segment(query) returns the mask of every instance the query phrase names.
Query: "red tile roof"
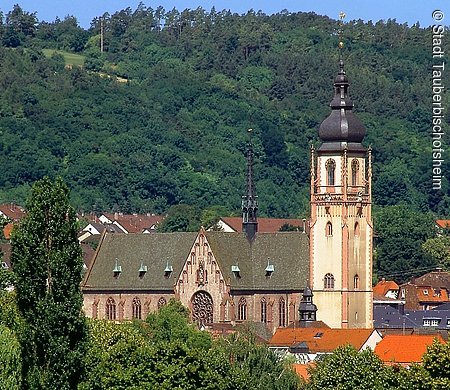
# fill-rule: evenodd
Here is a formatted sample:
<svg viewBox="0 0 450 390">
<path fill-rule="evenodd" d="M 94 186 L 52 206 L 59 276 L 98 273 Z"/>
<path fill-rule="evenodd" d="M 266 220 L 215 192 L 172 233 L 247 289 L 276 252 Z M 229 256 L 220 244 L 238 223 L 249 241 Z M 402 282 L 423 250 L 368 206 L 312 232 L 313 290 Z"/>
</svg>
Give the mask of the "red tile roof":
<svg viewBox="0 0 450 390">
<path fill-rule="evenodd" d="M 23 208 L 17 205 L 13 204 L 0 204 L 0 212 L 2 213 L 14 221 L 18 221 L 23 218 L 26 214 Z"/>
<path fill-rule="evenodd" d="M 5 225 L 3 229 L 3 233 L 4 237 L 6 240 L 10 240 L 11 231 L 12 231 L 14 225 L 12 224 L 14 223 L 9 223 Z"/>
<path fill-rule="evenodd" d="M 265 218 L 258 218 L 258 232 L 265 233 L 271 233 L 278 232 L 283 225 L 287 224 L 298 227 L 303 230 L 303 219 L 287 219 Z M 233 229 L 237 232 L 242 232 L 242 217 L 222 217 L 221 219 Z"/>
<path fill-rule="evenodd" d="M 393 281 L 380 280 L 373 288 L 373 293 L 379 296 L 383 296 L 384 297 L 388 291 L 393 290 L 398 290 L 399 288 L 398 284 Z"/>
<path fill-rule="evenodd" d="M 288 347 L 302 342 L 306 343 L 310 351 L 314 353 L 325 353 L 334 351 L 337 347 L 349 344 L 358 350 L 362 347 L 374 331 L 373 329 L 341 329 L 319 328 L 279 328 L 269 342 L 269 346 L 283 346 Z"/>
<path fill-rule="evenodd" d="M 299 363 L 294 363 L 293 366 L 294 371 L 298 374 L 297 375 L 301 377 L 307 381 L 309 380 L 309 377 L 308 368 L 314 365 L 314 363 L 301 364 Z"/>
<path fill-rule="evenodd" d="M 443 289 L 434 289 L 430 286 L 417 286 L 416 289 L 417 297 L 420 303 L 421 302 L 448 302 L 449 300 L 448 294 L 447 290 Z"/>
<path fill-rule="evenodd" d="M 156 225 L 161 222 L 164 218 L 164 216 L 158 215 L 127 214 L 112 214 L 104 213 L 105 216 L 112 221 L 116 221 L 129 233 L 140 233 L 147 229 L 151 228 L 154 225 Z"/>
<path fill-rule="evenodd" d="M 450 220 L 436 220 L 436 224 L 442 228 L 450 228 Z"/>
<path fill-rule="evenodd" d="M 397 364 L 407 365 L 416 362 L 420 362 L 423 355 L 427 350 L 427 346 L 431 345 L 436 337 L 443 345 L 445 343 L 444 339 L 439 334 L 435 335 L 413 335 L 387 335 L 375 346 L 375 354 L 384 362 L 388 364 L 398 363 Z"/>
</svg>

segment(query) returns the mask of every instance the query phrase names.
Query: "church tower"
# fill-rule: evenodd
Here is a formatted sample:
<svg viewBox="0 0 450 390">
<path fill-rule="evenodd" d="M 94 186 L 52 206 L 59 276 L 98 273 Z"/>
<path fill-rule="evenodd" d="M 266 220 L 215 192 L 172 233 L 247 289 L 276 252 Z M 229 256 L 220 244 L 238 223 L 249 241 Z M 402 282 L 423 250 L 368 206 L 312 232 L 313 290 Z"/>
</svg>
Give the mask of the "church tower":
<svg viewBox="0 0 450 390">
<path fill-rule="evenodd" d="M 312 147 L 311 156 L 311 187 L 310 258 L 310 280 L 317 307 L 317 318 L 333 328 L 369 328 L 373 327 L 372 314 L 372 248 L 373 228 L 371 212 L 371 151 L 362 145 L 366 131 L 364 125 L 352 112 L 353 104 L 348 92 L 349 84 L 342 59 L 340 59 L 338 73 L 334 83 L 335 94 L 330 104 L 332 112 L 319 126 L 319 136 L 322 143 L 316 152 Z"/>
</svg>

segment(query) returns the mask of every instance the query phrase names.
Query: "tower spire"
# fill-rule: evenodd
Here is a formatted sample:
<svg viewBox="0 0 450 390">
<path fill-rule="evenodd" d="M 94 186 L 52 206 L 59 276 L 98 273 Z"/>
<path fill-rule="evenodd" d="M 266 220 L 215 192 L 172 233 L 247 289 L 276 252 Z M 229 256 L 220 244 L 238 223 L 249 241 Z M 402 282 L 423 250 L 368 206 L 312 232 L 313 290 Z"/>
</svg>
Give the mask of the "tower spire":
<svg viewBox="0 0 450 390">
<path fill-rule="evenodd" d="M 251 137 L 252 129 L 248 129 L 249 139 L 246 153 L 247 161 L 246 195 L 242 196 L 242 213 L 243 217 L 242 230 L 249 241 L 252 241 L 255 237 L 258 225 L 257 218 L 258 203 L 255 189 L 253 181 L 253 147 Z"/>
</svg>

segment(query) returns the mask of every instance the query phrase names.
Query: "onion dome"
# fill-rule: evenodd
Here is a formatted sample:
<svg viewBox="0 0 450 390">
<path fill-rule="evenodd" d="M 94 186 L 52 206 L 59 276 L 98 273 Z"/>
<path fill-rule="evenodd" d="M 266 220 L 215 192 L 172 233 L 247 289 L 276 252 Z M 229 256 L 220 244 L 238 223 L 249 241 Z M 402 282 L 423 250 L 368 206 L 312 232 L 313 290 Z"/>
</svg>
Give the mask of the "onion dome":
<svg viewBox="0 0 450 390">
<path fill-rule="evenodd" d="M 335 91 L 335 95 L 330 104 L 332 111 L 328 117 L 322 122 L 319 128 L 319 136 L 323 143 L 319 150 L 342 150 L 345 146 L 350 150 L 366 150 L 361 144 L 367 131 L 363 124 L 355 115 L 352 111 L 353 107 L 353 103 L 348 93 L 349 83 L 344 68 L 344 64 L 341 59 L 339 63 L 340 69 L 334 83 Z"/>
</svg>

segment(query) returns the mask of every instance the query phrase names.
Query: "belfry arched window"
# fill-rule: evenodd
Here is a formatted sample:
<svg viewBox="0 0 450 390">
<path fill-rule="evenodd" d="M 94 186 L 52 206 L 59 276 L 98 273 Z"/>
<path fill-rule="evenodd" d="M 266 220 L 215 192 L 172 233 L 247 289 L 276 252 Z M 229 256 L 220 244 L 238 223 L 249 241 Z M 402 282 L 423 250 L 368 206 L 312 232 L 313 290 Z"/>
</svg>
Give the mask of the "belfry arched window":
<svg viewBox="0 0 450 390">
<path fill-rule="evenodd" d="M 352 186 L 356 186 L 358 183 L 359 165 L 359 164 L 358 160 L 354 159 L 351 164 L 351 184 Z"/>
<path fill-rule="evenodd" d="M 133 300 L 132 307 L 132 318 L 135 319 L 142 319 L 141 316 L 142 311 L 141 308 L 141 302 L 139 298 L 137 297 L 136 296 Z"/>
<path fill-rule="evenodd" d="M 355 222 L 354 231 L 354 236 L 357 237 L 360 235 L 360 230 L 359 223 L 357 222 Z"/>
<path fill-rule="evenodd" d="M 111 297 L 109 297 L 106 303 L 106 319 L 111 320 L 116 320 L 116 305 L 115 300 Z"/>
<path fill-rule="evenodd" d="M 245 298 L 243 297 L 239 300 L 238 307 L 238 320 L 244 321 L 247 320 L 247 303 Z"/>
<path fill-rule="evenodd" d="M 326 236 L 331 236 L 333 235 L 333 231 L 332 224 L 331 222 L 327 222 L 326 226 L 325 231 Z"/>
<path fill-rule="evenodd" d="M 355 290 L 359 289 L 360 280 L 358 275 L 356 274 L 355 273 L 354 280 L 354 288 Z"/>
<path fill-rule="evenodd" d="M 286 303 L 283 297 L 282 296 L 279 300 L 279 326 L 282 327 L 286 326 Z"/>
<path fill-rule="evenodd" d="M 324 278 L 324 288 L 327 289 L 334 289 L 334 285 L 335 281 L 333 274 L 329 273 L 327 273 Z"/>
<path fill-rule="evenodd" d="M 328 159 L 325 164 L 326 172 L 327 185 L 330 186 L 336 185 L 335 184 L 335 176 L 336 164 L 334 160 L 332 159 Z"/>
</svg>

